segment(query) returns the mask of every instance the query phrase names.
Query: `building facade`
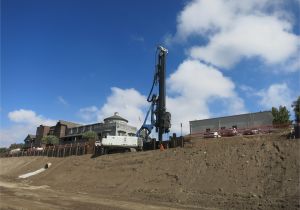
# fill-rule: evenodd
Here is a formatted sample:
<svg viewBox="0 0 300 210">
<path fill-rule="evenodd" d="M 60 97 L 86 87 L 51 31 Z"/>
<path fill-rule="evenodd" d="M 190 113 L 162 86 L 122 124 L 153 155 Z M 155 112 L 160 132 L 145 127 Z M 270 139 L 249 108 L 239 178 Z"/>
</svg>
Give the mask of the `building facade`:
<svg viewBox="0 0 300 210">
<path fill-rule="evenodd" d="M 54 135 L 60 139 L 60 144 L 78 143 L 87 141 L 82 137 L 84 133 L 88 131 L 92 131 L 96 132 L 100 140 L 103 137 L 110 135 L 121 136 L 133 136 L 137 133 L 137 128 L 128 124 L 128 120 L 125 119 L 118 115 L 116 112 L 112 117 L 105 118 L 103 123 L 97 123 L 85 125 L 80 124 L 61 120 L 58 121 L 55 126 L 49 126 L 41 125 L 37 128 L 35 138 L 30 140 L 30 145 L 35 146 L 33 147 L 38 147 L 42 145 L 42 138 L 49 135 Z M 29 142 L 29 136 L 34 136 L 29 134 L 24 141 Z"/>
<path fill-rule="evenodd" d="M 208 130 L 213 131 L 214 131 L 226 128 L 232 128 L 234 127 L 238 129 L 251 128 L 259 127 L 264 126 L 271 126 L 273 121 L 273 116 L 271 112 L 272 111 L 265 111 L 261 112 L 251 113 L 246 114 L 236 115 L 223 117 L 215 118 L 200 120 L 190 121 L 190 134 L 195 134 L 204 132 Z"/>
<path fill-rule="evenodd" d="M 26 148 L 30 148 L 34 146 L 36 139 L 36 135 L 28 134 L 24 141 L 24 147 Z"/>
</svg>

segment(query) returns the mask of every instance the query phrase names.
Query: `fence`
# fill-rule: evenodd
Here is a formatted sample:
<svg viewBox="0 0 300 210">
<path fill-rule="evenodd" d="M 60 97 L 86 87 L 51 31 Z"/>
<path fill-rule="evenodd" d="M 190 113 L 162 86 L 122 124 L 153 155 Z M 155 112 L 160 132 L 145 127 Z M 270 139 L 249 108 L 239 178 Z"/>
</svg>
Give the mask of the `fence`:
<svg viewBox="0 0 300 210">
<path fill-rule="evenodd" d="M 65 157 L 74 155 L 79 156 L 79 155 L 92 154 L 94 153 L 95 147 L 94 145 L 91 146 L 90 144 L 86 143 L 78 143 L 76 144 L 70 144 L 62 145 L 50 146 L 46 147 L 41 150 L 35 148 L 31 148 L 14 153 L 4 155 L 6 156 L 4 157 L 10 157 L 29 156 L 37 156 L 58 157 Z"/>
<path fill-rule="evenodd" d="M 241 128 L 236 128 L 237 134 L 242 134 L 246 131 L 252 130 L 256 130 L 259 132 L 257 133 L 265 134 L 277 132 L 283 130 L 290 129 L 288 128 L 292 125 L 288 124 L 279 124 L 277 125 L 266 125 L 257 127 Z M 204 137 L 204 134 L 208 133 L 205 131 L 203 132 L 196 132 L 188 135 L 187 138 L 188 139 L 192 137 Z M 209 132 L 218 132 L 219 134 L 223 132 L 230 129 L 221 130 L 223 129 L 215 129 L 217 130 L 212 130 Z"/>
</svg>

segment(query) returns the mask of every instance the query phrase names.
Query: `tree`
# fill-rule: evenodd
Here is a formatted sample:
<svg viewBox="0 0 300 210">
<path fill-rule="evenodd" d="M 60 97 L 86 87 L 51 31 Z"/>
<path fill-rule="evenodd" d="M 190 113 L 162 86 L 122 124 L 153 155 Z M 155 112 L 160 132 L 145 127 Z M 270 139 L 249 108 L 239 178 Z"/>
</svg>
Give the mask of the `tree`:
<svg viewBox="0 0 300 210">
<path fill-rule="evenodd" d="M 292 122 L 288 119 L 290 118 L 290 114 L 286 107 L 284 106 L 279 106 L 279 109 L 278 109 L 274 107 L 272 107 L 272 114 L 274 118 L 273 120 L 273 124 L 277 125 L 280 124 L 289 124 Z"/>
<path fill-rule="evenodd" d="M 299 95 L 297 100 L 293 102 L 292 106 L 295 114 L 295 122 L 298 123 L 300 122 L 300 97 Z"/>
<path fill-rule="evenodd" d="M 47 135 L 49 136 L 44 136 L 41 141 L 42 141 L 43 144 L 50 145 L 55 145 L 59 144 L 59 140 L 58 137 L 57 137 L 53 135 Z"/>
<path fill-rule="evenodd" d="M 82 137 L 85 139 L 89 139 L 98 140 L 98 134 L 94 131 L 88 131 L 84 133 L 83 132 Z"/>
<path fill-rule="evenodd" d="M 9 151 L 9 149 L 4 147 L 1 147 L 0 150 L 0 154 L 5 153 Z"/>
<path fill-rule="evenodd" d="M 9 149 L 13 149 L 22 148 L 24 147 L 24 144 L 22 143 L 14 143 L 10 145 Z"/>
</svg>

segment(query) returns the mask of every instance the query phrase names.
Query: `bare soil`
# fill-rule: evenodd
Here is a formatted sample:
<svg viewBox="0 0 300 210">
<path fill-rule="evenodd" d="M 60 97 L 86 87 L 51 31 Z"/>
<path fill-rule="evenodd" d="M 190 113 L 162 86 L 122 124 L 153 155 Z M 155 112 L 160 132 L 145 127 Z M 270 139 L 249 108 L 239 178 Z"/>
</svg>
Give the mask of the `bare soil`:
<svg viewBox="0 0 300 210">
<path fill-rule="evenodd" d="M 139 209 L 300 209 L 300 144 L 299 139 L 289 140 L 279 134 L 237 137 L 214 139 L 192 139 L 192 143 L 184 148 L 169 149 L 164 151 L 153 151 L 107 155 L 93 158 L 89 155 L 63 158 L 31 157 L 0 158 L 0 165 L 0 209 Z M 36 170 L 44 166 L 47 162 L 51 162 L 52 166 L 44 172 L 26 179 L 17 179 L 19 175 Z"/>
</svg>

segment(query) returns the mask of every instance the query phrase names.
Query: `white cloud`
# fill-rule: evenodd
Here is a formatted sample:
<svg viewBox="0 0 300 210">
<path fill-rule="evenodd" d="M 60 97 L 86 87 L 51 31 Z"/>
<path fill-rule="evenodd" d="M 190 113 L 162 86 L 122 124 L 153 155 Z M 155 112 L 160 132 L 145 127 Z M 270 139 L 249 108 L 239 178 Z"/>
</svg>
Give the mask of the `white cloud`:
<svg viewBox="0 0 300 210">
<path fill-rule="evenodd" d="M 245 112 L 243 100 L 239 98 L 235 90 L 235 85 L 230 79 L 226 77 L 218 70 L 212 67 L 206 65 L 196 60 L 185 60 L 167 80 L 167 87 L 168 93 L 166 105 L 167 105 L 167 111 L 171 112 L 172 118 L 172 125 L 171 132 L 180 133 L 180 124 L 183 123 L 183 131 L 185 134 L 189 132 L 189 121 L 191 120 L 207 118 L 212 116 L 209 103 L 215 100 L 221 100 L 224 102 L 222 108 L 219 113 L 236 114 Z M 136 126 L 138 128 L 142 125 L 144 118 L 146 109 L 151 105 L 146 102 L 146 97 L 134 89 L 122 89 L 115 87 L 111 88 L 112 93 L 107 99 L 104 105 L 100 108 L 93 106 L 87 107 L 80 110 L 83 119 L 87 120 L 94 119 L 97 114 L 98 118 L 98 122 L 103 121 L 103 119 L 114 114 L 114 112 L 118 112 L 123 117 L 129 120 L 129 124 Z"/>
<path fill-rule="evenodd" d="M 180 123 L 183 123 L 183 131 L 188 134 L 189 130 L 189 121 L 191 120 L 208 118 L 212 115 L 208 103 L 217 99 L 221 99 L 225 102 L 226 114 L 236 114 L 245 112 L 244 104 L 242 99 L 238 97 L 237 93 L 235 91 L 235 85 L 230 79 L 226 77 L 218 70 L 212 67 L 206 65 L 196 60 L 185 60 L 178 68 L 168 79 L 167 82 L 170 93 L 175 96 L 167 98 L 167 107 L 172 115 L 172 132 L 180 132 Z"/>
<path fill-rule="evenodd" d="M 88 107 L 82 108 L 80 109 L 78 114 L 80 118 L 84 120 L 86 122 L 95 122 L 97 119 L 97 117 L 99 113 L 99 109 L 95 106 L 90 106 Z"/>
<path fill-rule="evenodd" d="M 48 119 L 42 116 L 43 115 L 37 115 L 34 111 L 30 110 L 20 109 L 8 113 L 8 118 L 13 122 L 26 124 L 35 125 L 37 126 L 41 124 L 50 125 L 56 124 L 56 121 L 54 120 Z"/>
<path fill-rule="evenodd" d="M 177 19 L 177 31 L 174 37 L 174 41 L 185 41 L 191 36 L 198 38 L 206 37 L 208 41 L 207 45 L 197 46 L 193 46 L 190 50 L 190 57 L 224 68 L 231 68 L 242 59 L 258 57 L 267 65 L 285 64 L 290 62 L 300 48 L 299 43 L 299 36 L 293 34 L 292 29 L 294 23 L 293 18 L 288 12 L 282 9 L 285 1 L 277 0 L 246 0 L 242 1 L 236 0 L 212 0 L 208 1 L 202 0 L 194 0 L 187 4 Z M 295 64 L 291 68 L 283 69 L 289 72 L 295 72 Z"/>
<path fill-rule="evenodd" d="M 30 110 L 20 109 L 8 113 L 8 119 L 14 123 L 13 125 L 7 128 L 1 128 L 0 133 L 0 145 L 6 147 L 13 143 L 24 143 L 23 141 L 28 134 L 35 134 L 36 132 L 36 127 L 42 124 L 47 125 L 52 125 L 56 124 L 56 121 L 51 119 L 46 118 L 41 115 L 37 115 L 34 111 Z"/>
<path fill-rule="evenodd" d="M 273 107 L 286 106 L 289 110 L 293 101 L 292 92 L 288 87 L 286 83 L 282 83 L 280 84 L 274 84 L 270 85 L 268 89 L 264 89 L 259 91 L 257 94 L 257 95 L 261 97 L 260 103 L 263 107 L 267 109 L 271 109 Z"/>
<path fill-rule="evenodd" d="M 130 89 L 121 89 L 116 87 L 112 87 L 114 88 L 111 88 L 112 94 L 108 97 L 106 102 L 100 109 L 98 115 L 98 121 L 102 121 L 105 118 L 111 116 L 116 112 L 118 112 L 120 116 L 124 117 L 125 118 L 130 122 L 128 123 L 135 126 L 138 128 L 141 126 L 144 118 L 144 110 L 147 106 L 146 97 L 138 92 L 138 91 L 132 88 Z"/>
<path fill-rule="evenodd" d="M 62 97 L 63 96 L 58 96 L 57 99 L 59 103 L 65 106 L 68 106 L 70 104 L 66 101 L 67 100 Z"/>
<path fill-rule="evenodd" d="M 266 64 L 278 64 L 286 61 L 297 53 L 299 37 L 288 32 L 287 31 L 286 22 L 283 22 L 273 17 L 263 16 L 244 16 L 233 22 L 232 26 L 229 30 L 223 31 L 215 35 L 210 39 L 210 43 L 206 46 L 202 47 L 195 47 L 191 49 L 191 56 L 197 58 L 224 68 L 230 68 L 244 57 L 247 58 L 258 56 L 263 59 Z"/>
</svg>

